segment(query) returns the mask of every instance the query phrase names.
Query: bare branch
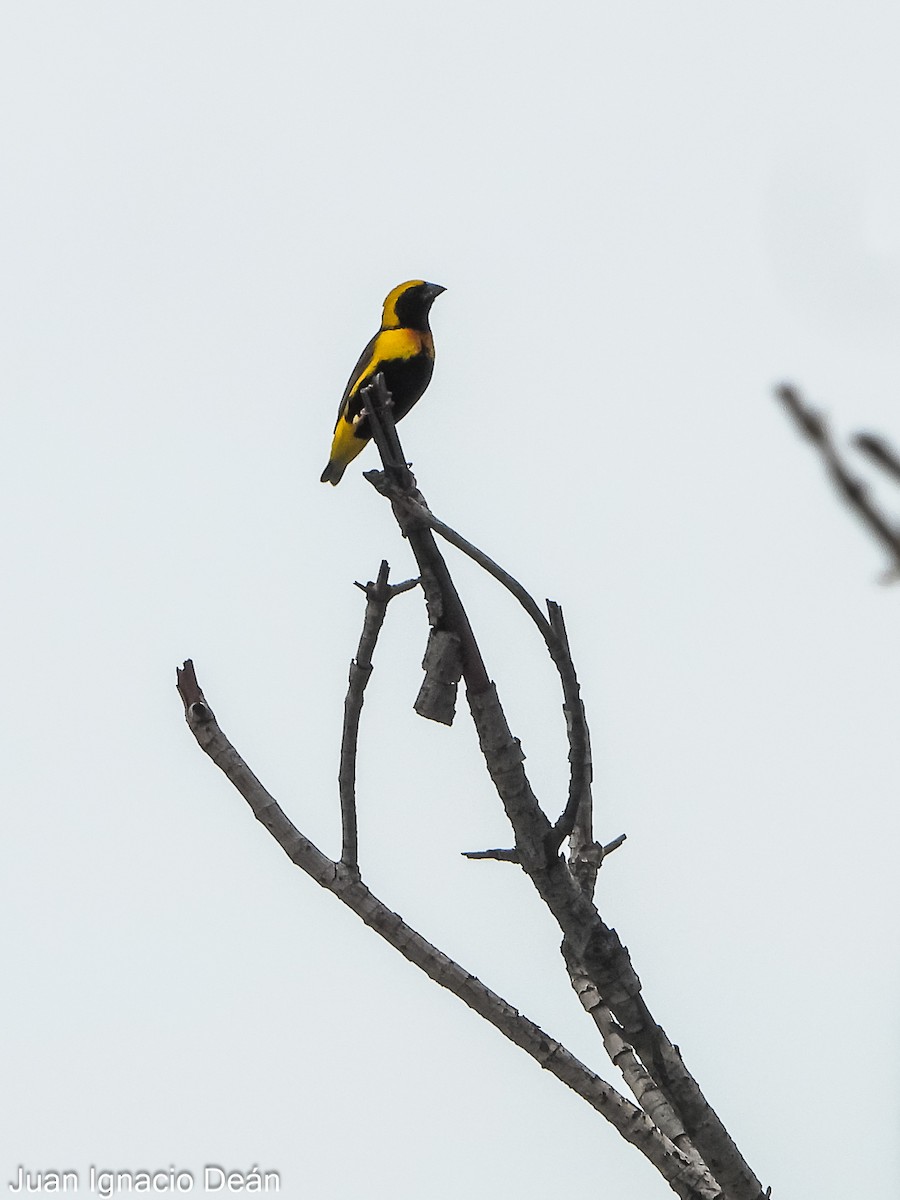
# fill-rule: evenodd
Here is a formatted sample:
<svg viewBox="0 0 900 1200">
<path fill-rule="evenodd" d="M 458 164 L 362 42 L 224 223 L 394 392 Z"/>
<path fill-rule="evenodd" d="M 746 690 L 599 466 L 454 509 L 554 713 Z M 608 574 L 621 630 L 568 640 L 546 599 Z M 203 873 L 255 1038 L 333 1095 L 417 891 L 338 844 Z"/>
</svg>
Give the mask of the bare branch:
<svg viewBox="0 0 900 1200">
<path fill-rule="evenodd" d="M 760 1200 L 763 1188 L 660 1026 L 656 1023 L 641 994 L 641 985 L 628 953 L 614 930 L 607 926 L 558 852 L 551 852 L 556 832 L 538 803 L 522 765 L 524 757 L 519 741 L 511 734 L 494 685 L 489 682 L 468 618 L 420 510 L 428 507 L 412 484 L 407 492 L 391 482 L 386 472 L 367 472 L 365 477 L 391 500 L 396 519 L 414 549 L 428 597 L 429 575 L 435 592 L 429 605 L 443 615 L 452 605 L 452 629 L 465 631 L 466 644 L 461 643 L 468 702 L 487 767 L 513 828 L 521 864 L 558 923 L 570 953 L 580 964 L 625 1032 L 627 1038 L 681 1120 L 729 1200 Z M 392 444 L 380 432 L 375 437 L 384 461 L 392 462 Z M 379 401 L 372 403 L 380 419 L 393 420 Z M 470 670 L 474 660 L 479 670 Z"/>
<path fill-rule="evenodd" d="M 575 812 L 584 800 L 590 806 L 590 785 L 592 776 L 589 733 L 574 666 L 562 617 L 561 607 L 555 601 L 546 601 L 551 620 L 545 617 L 534 599 L 518 580 L 472 543 L 432 513 L 420 496 L 405 501 L 416 506 L 416 514 L 434 531 L 481 566 L 513 595 L 534 622 L 543 638 L 561 679 L 570 745 L 571 771 L 569 797 L 566 812 L 554 828 L 553 837 L 558 840 L 548 846 L 549 852 L 556 852 L 571 830 L 572 818 L 568 816 L 570 808 Z"/>
<path fill-rule="evenodd" d="M 420 522 L 405 520 L 394 503 L 394 511 L 402 531 L 409 541 L 419 567 L 422 586 L 425 591 L 429 622 L 433 629 L 454 634 L 458 637 L 462 672 L 468 690 L 478 693 L 490 687 L 490 681 L 469 621 L 443 559 L 438 552 L 431 532 Z M 364 477 L 381 491 L 397 491 L 404 496 L 415 493 L 415 480 L 406 467 L 395 426 L 383 375 L 379 372 L 372 384 L 362 390 L 373 435 L 385 466 L 385 472 L 365 472 Z"/>
<path fill-rule="evenodd" d="M 596 870 L 602 863 L 605 857 L 620 847 L 626 840 L 626 835 L 622 834 L 604 846 L 597 843 L 592 843 L 583 847 L 580 853 L 580 860 L 591 865 Z M 493 849 L 478 851 L 469 851 L 461 852 L 463 856 L 473 860 L 494 860 L 520 864 L 520 857 L 517 850 L 510 848 L 508 849 Z"/>
<path fill-rule="evenodd" d="M 895 528 L 869 497 L 869 488 L 861 479 L 853 475 L 838 451 L 823 414 L 807 405 L 796 388 L 785 383 L 777 388 L 774 392 L 795 421 L 798 427 L 817 449 L 828 473 L 838 491 L 892 558 L 894 574 L 900 570 L 900 529 Z M 864 443 L 861 448 L 877 458 L 871 447 L 874 440 L 863 435 Z M 886 462 L 882 460 L 881 465 L 886 467 Z"/>
<path fill-rule="evenodd" d="M 403 501 L 416 507 L 416 515 L 435 532 L 479 565 L 506 588 L 516 599 L 538 627 L 552 654 L 556 636 L 552 627 L 535 600 L 519 581 L 476 546 L 432 513 L 420 495 L 416 498 L 405 496 Z"/>
<path fill-rule="evenodd" d="M 559 858 L 545 858 L 549 825 L 532 792 L 521 765 L 523 756 L 517 740 L 511 736 L 493 686 L 490 692 L 468 698 L 487 766 L 515 832 L 521 864 L 562 929 L 567 956 L 578 963 L 623 1029 L 623 1035 L 638 1052 L 643 1064 L 678 1115 L 698 1150 L 730 1200 L 759 1200 L 763 1188 L 661 1027 L 654 1020 L 642 996 L 640 984 L 626 948 L 576 884 L 566 864 Z"/>
<path fill-rule="evenodd" d="M 356 763 L 359 725 L 365 689 L 372 671 L 372 655 L 385 617 L 388 604 L 393 597 L 416 586 L 419 580 L 409 580 L 397 585 L 388 584 L 389 567 L 386 560 L 382 560 L 376 581 L 357 585 L 367 596 L 363 625 L 356 656 L 350 666 L 347 695 L 345 699 L 339 771 L 338 779 L 342 821 L 342 848 L 341 863 L 350 870 L 358 870 L 358 841 L 356 799 Z"/>
<path fill-rule="evenodd" d="M 600 1033 L 610 1060 L 618 1067 L 631 1091 L 659 1129 L 701 1170 L 706 1170 L 705 1164 L 666 1098 L 622 1034 L 622 1029 L 614 1020 L 612 1014 L 578 964 L 567 956 L 567 965 L 571 983 L 585 1010 L 592 1018 Z"/>
<path fill-rule="evenodd" d="M 494 860 L 511 863 L 520 864 L 520 858 L 517 850 L 513 849 L 490 849 L 481 851 L 470 851 L 462 852 L 462 856 L 472 860 Z"/>
<path fill-rule="evenodd" d="M 371 431 L 381 456 L 385 472 L 400 489 L 408 491 L 415 487 L 415 479 L 402 451 L 393 414 L 393 400 L 387 388 L 383 373 L 378 372 L 370 384 L 360 390 L 365 405 L 363 411 L 367 412 Z"/>
<path fill-rule="evenodd" d="M 418 491 L 412 492 L 392 484 L 377 472 L 367 472 L 365 477 L 390 500 L 404 532 L 408 532 L 409 522 L 425 525 L 480 565 L 512 594 L 532 619 L 540 632 L 560 677 L 569 743 L 570 776 L 568 801 L 563 814 L 548 835 L 548 854 L 556 854 L 565 838 L 572 832 L 577 814 L 582 813 L 583 840 L 590 841 L 592 803 L 591 792 L 592 768 L 589 731 L 560 607 L 556 602 L 547 601 L 550 620 L 545 617 L 534 599 L 514 577 L 477 547 L 433 514 Z M 592 893 L 597 874 L 587 871 L 580 874 L 580 883 Z M 578 860 L 577 844 L 573 853 Z"/>
<path fill-rule="evenodd" d="M 639 1149 L 683 1200 L 720 1200 L 724 1193 L 656 1128 L 650 1118 L 508 1003 L 422 937 L 369 891 L 359 878 L 358 872 L 328 858 L 294 826 L 282 809 L 255 776 L 222 731 L 197 682 L 192 662 L 188 660 L 177 673 L 179 692 L 184 702 L 186 721 L 199 745 L 242 795 L 257 818 L 296 865 L 333 894 L 411 963 L 459 998 L 605 1117 L 623 1138 Z"/>
<path fill-rule="evenodd" d="M 589 730 L 569 645 L 562 609 L 558 602 L 547 600 L 550 623 L 560 647 L 558 666 L 565 698 L 564 708 L 569 744 L 570 779 L 568 799 L 564 811 L 554 826 L 551 847 L 556 853 L 565 839 L 571 836 L 570 857 L 576 877 L 585 895 L 593 897 L 599 863 L 594 865 L 582 857 L 581 852 L 584 847 L 593 843 L 592 783 L 593 773 Z"/>
<path fill-rule="evenodd" d="M 900 457 L 884 438 L 876 435 L 860 433 L 853 438 L 855 445 L 896 481 L 900 481 Z"/>
</svg>

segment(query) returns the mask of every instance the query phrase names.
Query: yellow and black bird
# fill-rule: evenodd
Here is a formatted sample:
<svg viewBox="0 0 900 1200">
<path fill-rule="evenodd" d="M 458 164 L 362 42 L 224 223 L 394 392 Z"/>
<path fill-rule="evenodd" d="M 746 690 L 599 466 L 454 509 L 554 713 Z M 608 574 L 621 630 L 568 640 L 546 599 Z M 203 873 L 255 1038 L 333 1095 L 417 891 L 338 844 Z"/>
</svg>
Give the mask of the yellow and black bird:
<svg viewBox="0 0 900 1200">
<path fill-rule="evenodd" d="M 434 342 L 429 326 L 429 312 L 434 301 L 446 288 L 420 280 L 412 280 L 396 286 L 385 299 L 381 327 L 365 348 L 351 376 L 340 402 L 329 461 L 321 477 L 322 482 L 338 483 L 348 465 L 362 450 L 372 435 L 359 391 L 381 371 L 392 398 L 394 420 L 399 421 L 408 412 L 425 391 L 431 379 L 434 361 Z"/>
</svg>

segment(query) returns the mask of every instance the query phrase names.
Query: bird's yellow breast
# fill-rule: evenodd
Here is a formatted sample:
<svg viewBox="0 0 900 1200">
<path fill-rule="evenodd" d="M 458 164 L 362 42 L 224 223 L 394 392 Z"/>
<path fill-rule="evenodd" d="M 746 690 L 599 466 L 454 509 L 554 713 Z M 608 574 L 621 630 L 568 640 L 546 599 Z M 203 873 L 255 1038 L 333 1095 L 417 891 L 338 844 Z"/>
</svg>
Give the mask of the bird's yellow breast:
<svg viewBox="0 0 900 1200">
<path fill-rule="evenodd" d="M 358 376 L 353 388 L 354 394 L 383 367 L 386 362 L 412 358 L 424 352 L 433 358 L 434 352 L 432 335 L 428 332 L 421 332 L 406 328 L 394 328 L 380 331 L 376 338 L 370 359 Z"/>
</svg>

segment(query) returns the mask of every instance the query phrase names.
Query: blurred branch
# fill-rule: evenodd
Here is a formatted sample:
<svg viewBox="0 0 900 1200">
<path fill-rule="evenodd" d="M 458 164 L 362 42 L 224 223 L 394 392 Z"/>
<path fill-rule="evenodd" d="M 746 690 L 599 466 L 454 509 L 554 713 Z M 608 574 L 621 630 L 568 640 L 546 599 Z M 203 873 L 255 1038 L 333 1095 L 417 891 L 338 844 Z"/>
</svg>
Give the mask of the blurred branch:
<svg viewBox="0 0 900 1200">
<path fill-rule="evenodd" d="M 900 481 L 900 458 L 886 440 L 876 435 L 861 433 L 856 435 L 853 440 L 856 446 L 867 455 L 870 459 L 884 470 L 896 481 Z"/>
<path fill-rule="evenodd" d="M 893 559 L 892 574 L 896 575 L 900 569 L 900 531 L 870 498 L 870 489 L 864 481 L 853 474 L 838 450 L 823 414 L 805 403 L 798 390 L 788 383 L 777 387 L 775 393 L 800 430 L 814 445 L 819 453 L 828 474 L 840 494 Z M 886 444 L 871 435 L 857 435 L 856 444 L 884 469 L 900 474 L 900 465 Z"/>
<path fill-rule="evenodd" d="M 419 935 L 362 884 L 357 870 L 328 858 L 295 827 L 222 731 L 199 685 L 190 659 L 177 672 L 177 686 L 184 705 L 187 724 L 200 747 L 222 771 L 247 802 L 255 816 L 295 864 L 348 907 L 406 959 L 459 998 L 605 1117 L 623 1138 L 640 1150 L 683 1200 L 719 1200 L 724 1193 L 698 1165 L 673 1145 L 644 1113 L 497 994 Z"/>
</svg>

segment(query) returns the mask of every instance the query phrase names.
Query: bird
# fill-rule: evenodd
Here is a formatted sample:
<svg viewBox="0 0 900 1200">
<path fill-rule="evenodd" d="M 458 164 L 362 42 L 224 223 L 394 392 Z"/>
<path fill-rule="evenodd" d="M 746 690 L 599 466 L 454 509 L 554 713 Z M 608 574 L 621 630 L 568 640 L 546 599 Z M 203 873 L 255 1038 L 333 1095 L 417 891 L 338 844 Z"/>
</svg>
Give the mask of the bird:
<svg viewBox="0 0 900 1200">
<path fill-rule="evenodd" d="M 392 398 L 394 421 L 402 419 L 422 395 L 430 382 L 434 363 L 434 343 L 429 324 L 429 313 L 435 299 L 446 290 L 443 286 L 421 280 L 412 280 L 398 285 L 389 292 L 384 302 L 380 329 L 365 347 L 351 375 L 340 402 L 329 459 L 320 481 L 337 485 L 350 462 L 361 452 L 372 435 L 360 392 L 380 371 Z"/>
</svg>

